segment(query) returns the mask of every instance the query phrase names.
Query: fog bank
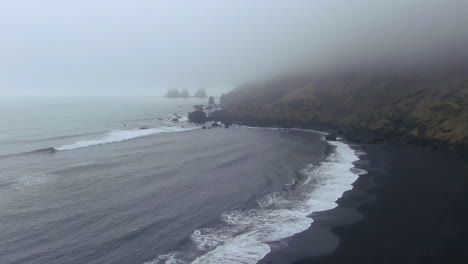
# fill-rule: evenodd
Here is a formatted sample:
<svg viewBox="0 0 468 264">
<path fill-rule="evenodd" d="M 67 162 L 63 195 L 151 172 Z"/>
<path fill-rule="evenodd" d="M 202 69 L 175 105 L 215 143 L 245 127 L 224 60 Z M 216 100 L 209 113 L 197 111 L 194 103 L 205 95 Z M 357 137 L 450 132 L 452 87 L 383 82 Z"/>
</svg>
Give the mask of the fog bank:
<svg viewBox="0 0 468 264">
<path fill-rule="evenodd" d="M 5 0 L 0 3 L 0 95 L 163 95 L 168 88 L 204 86 L 210 94 L 219 94 L 238 84 L 288 71 L 331 69 L 337 67 L 360 67 L 372 65 L 414 66 L 454 60 L 466 61 L 468 38 L 468 2 L 463 0 L 404 0 L 388 1 L 354 0 L 347 1 L 303 0 L 259 0 L 255 1 L 175 0 L 146 1 L 142 0 L 65 0 Z"/>
</svg>

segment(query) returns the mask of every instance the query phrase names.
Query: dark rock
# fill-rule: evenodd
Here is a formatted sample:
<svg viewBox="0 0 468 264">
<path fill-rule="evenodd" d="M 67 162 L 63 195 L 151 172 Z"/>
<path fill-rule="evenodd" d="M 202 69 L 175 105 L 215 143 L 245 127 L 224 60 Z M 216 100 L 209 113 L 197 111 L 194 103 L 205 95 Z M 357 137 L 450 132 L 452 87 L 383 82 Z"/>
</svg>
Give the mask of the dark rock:
<svg viewBox="0 0 468 264">
<path fill-rule="evenodd" d="M 207 129 L 207 127 L 206 126 L 202 126 L 203 129 Z"/>
<path fill-rule="evenodd" d="M 174 122 L 178 122 L 180 120 L 177 118 L 173 118 L 172 121 Z"/>
<path fill-rule="evenodd" d="M 210 105 L 214 105 L 215 104 L 214 99 L 214 98 L 215 97 L 211 96 L 210 95 L 208 104 Z"/>
<path fill-rule="evenodd" d="M 207 116 L 205 112 L 203 110 L 199 109 L 195 111 L 188 114 L 188 118 L 190 122 L 197 123 L 205 123 L 207 120 Z"/>
<path fill-rule="evenodd" d="M 231 125 L 233 122 L 232 118 L 230 117 L 226 111 L 222 110 L 214 110 L 210 115 L 208 118 L 211 121 L 215 121 L 220 122 Z"/>
<path fill-rule="evenodd" d="M 212 126 L 210 127 L 220 127 L 220 125 L 216 122 L 212 123 Z"/>
<path fill-rule="evenodd" d="M 337 139 L 337 134 L 333 132 L 328 134 L 325 136 L 325 138 L 326 140 L 331 141 L 336 141 Z"/>
<path fill-rule="evenodd" d="M 150 129 L 148 127 L 140 127 L 141 131 L 142 130 Z"/>
<path fill-rule="evenodd" d="M 233 123 L 227 120 L 223 122 L 223 123 L 225 127 L 229 127 L 229 126 L 233 125 Z"/>
<path fill-rule="evenodd" d="M 342 130 L 347 140 L 364 143 L 372 143 L 376 142 L 376 132 L 371 130 L 364 127 L 352 126 L 344 126 Z"/>
</svg>

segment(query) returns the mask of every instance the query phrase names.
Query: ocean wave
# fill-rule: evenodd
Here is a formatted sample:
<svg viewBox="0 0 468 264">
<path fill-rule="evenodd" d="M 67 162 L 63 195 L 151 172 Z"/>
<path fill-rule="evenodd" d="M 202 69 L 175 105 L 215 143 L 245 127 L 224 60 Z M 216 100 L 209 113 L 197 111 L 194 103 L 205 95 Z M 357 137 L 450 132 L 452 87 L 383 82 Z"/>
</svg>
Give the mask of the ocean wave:
<svg viewBox="0 0 468 264">
<path fill-rule="evenodd" d="M 96 135 L 104 132 L 106 131 L 98 131 L 96 132 L 91 132 L 79 134 L 64 135 L 51 137 L 47 137 L 31 139 L 12 140 L 4 141 L 0 141 L 0 144 L 5 145 L 13 145 L 27 143 L 32 143 L 50 141 L 61 139 L 74 138 L 72 137 L 87 136 Z"/>
<path fill-rule="evenodd" d="M 30 154 L 45 153 L 53 153 L 57 150 L 53 148 L 42 148 L 44 149 L 39 149 L 31 151 L 16 153 L 8 154 L 4 155 L 0 155 L 0 158 L 5 158 L 18 156 Z"/>
<path fill-rule="evenodd" d="M 337 206 L 336 201 L 346 191 L 352 189 L 352 185 L 359 175 L 366 173 L 366 171 L 354 168 L 353 162 L 359 160 L 358 153 L 342 142 L 327 142 L 334 146 L 336 150 L 323 162 L 315 167 L 311 165 L 300 172 L 306 175 L 304 182 L 296 183 L 296 188 L 292 189 L 288 188 L 268 195 L 258 201 L 259 207 L 254 209 L 226 212 L 221 217 L 223 224 L 218 227 L 197 229 L 191 234 L 191 240 L 198 250 L 197 257 L 190 260 L 180 252 L 170 252 L 170 262 L 158 257 L 156 263 L 206 263 L 210 264 L 249 263 L 256 263 L 271 251 L 268 242 L 274 242 L 291 236 L 309 228 L 313 220 L 309 215 L 315 212 L 333 209 Z"/>
<path fill-rule="evenodd" d="M 95 146 L 99 145 L 124 141 L 137 138 L 151 135 L 161 133 L 178 132 L 196 129 L 197 127 L 162 127 L 158 128 L 140 129 L 122 130 L 118 130 L 112 131 L 100 138 L 80 141 L 73 143 L 60 146 L 53 148 L 58 151 L 71 150 L 86 147 Z"/>
</svg>

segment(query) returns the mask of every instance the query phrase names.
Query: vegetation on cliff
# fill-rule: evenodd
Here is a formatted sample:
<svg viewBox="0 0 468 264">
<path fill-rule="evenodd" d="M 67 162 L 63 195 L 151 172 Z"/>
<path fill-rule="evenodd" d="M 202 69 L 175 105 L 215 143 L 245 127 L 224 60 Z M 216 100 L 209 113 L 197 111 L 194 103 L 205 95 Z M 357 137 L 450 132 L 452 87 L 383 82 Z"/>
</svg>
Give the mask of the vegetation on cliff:
<svg viewBox="0 0 468 264">
<path fill-rule="evenodd" d="M 438 144 L 447 144 L 465 149 L 468 144 L 468 71 L 459 70 L 454 72 L 443 72 L 433 71 L 413 73 L 389 72 L 360 72 L 310 76 L 299 76 L 282 78 L 240 87 L 223 96 L 221 102 L 226 114 L 231 120 L 252 125 L 330 128 L 338 130 L 349 137 L 357 140 L 374 141 L 394 139 L 405 139 Z"/>
</svg>

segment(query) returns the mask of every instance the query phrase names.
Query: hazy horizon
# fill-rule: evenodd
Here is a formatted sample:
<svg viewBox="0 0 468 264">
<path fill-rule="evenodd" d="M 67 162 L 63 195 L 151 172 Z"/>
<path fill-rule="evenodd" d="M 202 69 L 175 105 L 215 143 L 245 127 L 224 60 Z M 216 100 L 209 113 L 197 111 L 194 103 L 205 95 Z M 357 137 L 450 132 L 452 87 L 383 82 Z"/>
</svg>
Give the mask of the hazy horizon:
<svg viewBox="0 0 468 264">
<path fill-rule="evenodd" d="M 218 96 L 239 84 L 285 72 L 305 69 L 309 70 L 350 65 L 383 64 L 402 65 L 415 62 L 432 63 L 431 58 L 466 58 L 465 46 L 468 42 L 468 2 L 459 0 L 442 1 L 430 0 L 400 0 L 389 2 L 364 0 L 350 1 L 299 0 L 291 1 L 243 1 L 142 1 L 79 0 L 61 1 L 55 0 L 33 1 L 6 0 L 0 3 L 0 92 L 0 96 L 51 95 L 57 96 L 72 95 L 96 96 L 101 95 L 163 95 L 168 89 L 188 87 L 192 93 L 199 87 L 205 87 L 208 94 Z"/>
</svg>

